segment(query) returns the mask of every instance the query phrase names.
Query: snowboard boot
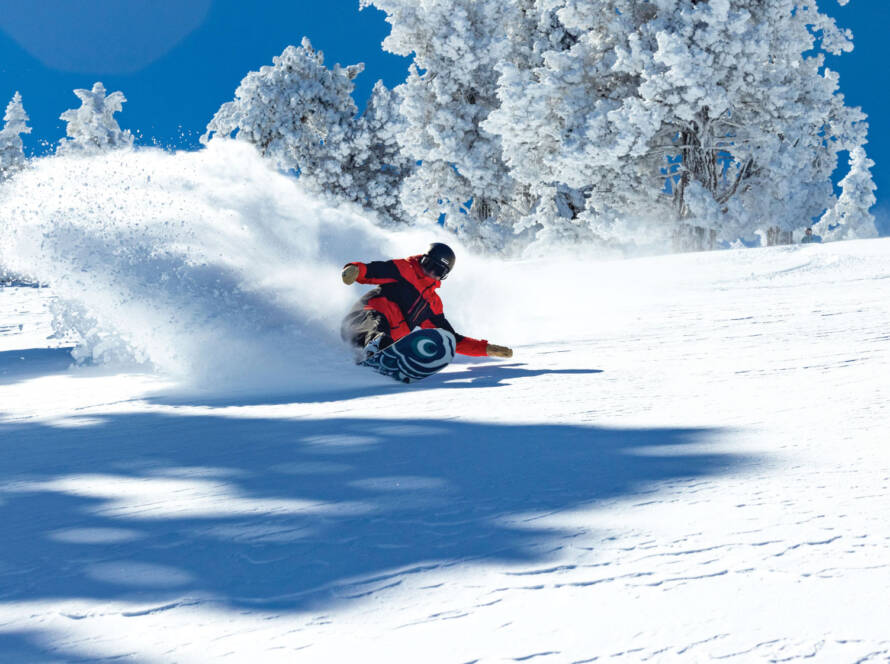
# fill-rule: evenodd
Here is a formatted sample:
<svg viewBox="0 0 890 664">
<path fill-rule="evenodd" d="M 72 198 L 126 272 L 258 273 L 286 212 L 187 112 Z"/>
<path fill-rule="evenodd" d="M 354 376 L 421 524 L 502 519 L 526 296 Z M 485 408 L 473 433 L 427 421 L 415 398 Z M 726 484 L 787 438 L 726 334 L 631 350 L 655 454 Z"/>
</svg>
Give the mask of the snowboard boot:
<svg viewBox="0 0 890 664">
<path fill-rule="evenodd" d="M 372 340 L 356 353 L 356 363 L 361 364 L 382 350 L 390 346 L 393 342 L 390 336 L 383 331 L 374 336 Z"/>
<path fill-rule="evenodd" d="M 381 332 L 371 340 L 363 349 L 363 355 L 362 360 L 366 360 L 381 350 L 381 343 L 384 339 L 385 335 Z"/>
</svg>

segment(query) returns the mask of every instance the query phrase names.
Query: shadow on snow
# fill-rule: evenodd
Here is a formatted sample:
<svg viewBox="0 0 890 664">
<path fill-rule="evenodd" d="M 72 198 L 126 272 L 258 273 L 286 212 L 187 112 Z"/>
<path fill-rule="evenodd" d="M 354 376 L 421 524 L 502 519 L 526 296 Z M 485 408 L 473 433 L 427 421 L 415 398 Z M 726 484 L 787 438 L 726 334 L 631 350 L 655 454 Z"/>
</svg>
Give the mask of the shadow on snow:
<svg viewBox="0 0 890 664">
<path fill-rule="evenodd" d="M 745 456 L 704 452 L 694 445 L 720 436 L 718 429 L 619 429 L 541 424 L 519 425 L 407 419 L 270 419 L 142 413 L 86 417 L 55 424 L 28 422 L 0 423 L 0 604 L 65 599 L 167 603 L 201 597 L 225 606 L 263 611 L 326 611 L 339 603 L 357 601 L 379 588 L 404 583 L 415 570 L 481 563 L 543 564 L 582 530 L 545 525 L 537 516 L 653 491 L 653 485 L 729 473 L 752 461 Z M 548 371 L 501 363 L 469 366 L 466 371 L 436 376 L 417 386 L 390 385 L 367 389 L 377 394 L 396 389 L 494 387 L 510 379 L 553 373 L 600 373 L 595 370 Z M 59 649 L 40 633 L 0 628 L 0 653 L 24 661 L 52 661 Z M 11 367 L 11 382 L 24 377 L 15 357 L 25 353 L 34 371 L 64 370 L 68 351 L 0 352 L 0 367 Z M 60 654 L 70 662 L 77 653 Z"/>
<path fill-rule="evenodd" d="M 118 599 L 210 595 L 227 604 L 272 609 L 305 609 L 360 596 L 369 578 L 383 577 L 397 570 L 481 560 L 540 563 L 576 532 L 549 529 L 522 516 L 564 510 L 589 503 L 645 492 L 650 484 L 729 472 L 745 458 L 682 449 L 718 434 L 716 430 L 647 429 L 623 430 L 576 426 L 478 424 L 436 420 L 283 420 L 141 414 L 109 416 L 64 428 L 38 424 L 0 424 L 0 511 L 4 540 L 0 553 L 0 596 L 3 602 L 64 598 Z"/>
<path fill-rule="evenodd" d="M 0 658 L 4 663 L 17 664 L 79 664 L 94 663 L 106 659 L 100 656 L 92 657 L 85 655 L 78 655 L 66 649 L 64 651 L 46 642 L 44 635 L 37 630 L 20 632 L 6 632 L 0 631 Z"/>
<path fill-rule="evenodd" d="M 12 384 L 33 378 L 54 374 L 65 373 L 73 363 L 70 346 L 66 348 L 35 348 L 23 350 L 0 351 L 0 385 Z"/>
<path fill-rule="evenodd" d="M 704 453 L 688 447 L 720 435 L 716 429 L 620 429 L 551 425 L 509 425 L 431 420 L 339 419 L 315 420 L 238 419 L 222 417 L 133 414 L 88 418 L 65 427 L 34 423 L 0 423 L 0 517 L 4 539 L 0 552 L 0 604 L 72 598 L 166 602 L 206 596 L 224 605 L 262 610 L 322 611 L 341 602 L 358 601 L 372 589 L 401 582 L 414 570 L 482 562 L 543 563 L 580 531 L 545 526 L 533 516 L 654 490 L 651 485 L 727 473 L 750 461 L 743 456 Z M 30 632 L 1 635 L 0 648 L 39 661 L 40 640 Z"/>
<path fill-rule="evenodd" d="M 205 395 L 188 394 L 181 396 L 165 394 L 147 398 L 149 402 L 165 405 L 198 405 L 220 407 L 235 405 L 270 405 L 294 403 L 314 403 L 340 401 L 415 390 L 485 388 L 503 386 L 506 381 L 552 374 L 561 375 L 594 374 L 604 373 L 598 369 L 528 369 L 524 363 L 488 363 L 484 364 L 464 364 L 464 371 L 455 371 L 437 374 L 413 384 L 405 384 L 380 376 L 380 384 L 327 391 L 302 392 L 295 394 L 259 394 L 254 390 L 241 394 L 212 393 Z"/>
<path fill-rule="evenodd" d="M 464 370 L 437 374 L 418 383 L 406 385 L 380 376 L 380 384 L 329 391 L 303 391 L 293 394 L 258 394 L 253 387 L 250 392 L 229 394 L 222 393 L 174 395 L 166 394 L 150 397 L 147 401 L 165 405 L 200 405 L 220 407 L 230 405 L 268 405 L 294 403 L 311 403 L 339 401 L 409 390 L 477 388 L 502 386 L 506 381 L 551 374 L 570 375 L 603 373 L 598 369 L 528 369 L 524 363 L 457 362 Z M 0 351 L 0 385 L 9 385 L 44 376 L 67 373 L 76 377 L 77 373 L 71 374 L 70 370 L 74 364 L 70 347 L 53 349 L 41 348 L 7 351 Z M 83 377 L 90 377 L 95 373 L 83 373 Z"/>
</svg>

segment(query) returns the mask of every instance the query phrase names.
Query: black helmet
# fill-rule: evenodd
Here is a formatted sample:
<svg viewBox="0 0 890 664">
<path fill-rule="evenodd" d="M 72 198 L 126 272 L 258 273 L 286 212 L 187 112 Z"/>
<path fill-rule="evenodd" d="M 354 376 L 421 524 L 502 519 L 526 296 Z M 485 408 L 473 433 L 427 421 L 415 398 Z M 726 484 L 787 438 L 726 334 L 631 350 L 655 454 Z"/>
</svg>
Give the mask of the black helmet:
<svg viewBox="0 0 890 664">
<path fill-rule="evenodd" d="M 452 249 L 443 243 L 432 243 L 425 254 L 420 257 L 420 264 L 425 273 L 429 276 L 439 280 L 444 280 L 455 264 L 456 257 Z"/>
</svg>

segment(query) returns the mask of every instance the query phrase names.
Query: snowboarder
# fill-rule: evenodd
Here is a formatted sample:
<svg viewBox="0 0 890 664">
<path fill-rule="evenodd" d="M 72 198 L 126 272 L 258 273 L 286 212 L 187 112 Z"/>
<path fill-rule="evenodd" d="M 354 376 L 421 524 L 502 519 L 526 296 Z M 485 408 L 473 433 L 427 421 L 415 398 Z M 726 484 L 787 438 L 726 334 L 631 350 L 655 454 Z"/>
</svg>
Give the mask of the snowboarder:
<svg viewBox="0 0 890 664">
<path fill-rule="evenodd" d="M 344 266 L 341 276 L 345 284 L 373 284 L 378 286 L 360 299 L 344 319 L 341 329 L 343 339 L 359 351 L 363 360 L 409 334 L 415 327 L 444 329 L 453 334 L 457 341 L 456 352 L 463 355 L 508 358 L 513 354 L 512 349 L 457 334 L 444 315 L 441 299 L 436 292 L 455 264 L 455 253 L 444 243 L 432 243 L 425 254 L 405 258 L 366 263 L 354 262 Z"/>
</svg>

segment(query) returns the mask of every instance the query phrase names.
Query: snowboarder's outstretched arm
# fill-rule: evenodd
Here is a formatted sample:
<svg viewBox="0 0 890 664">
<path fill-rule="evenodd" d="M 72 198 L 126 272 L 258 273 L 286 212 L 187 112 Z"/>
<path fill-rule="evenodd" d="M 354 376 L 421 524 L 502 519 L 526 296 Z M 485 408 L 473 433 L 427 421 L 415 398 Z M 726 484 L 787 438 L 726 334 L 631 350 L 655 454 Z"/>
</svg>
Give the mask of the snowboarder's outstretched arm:
<svg viewBox="0 0 890 664">
<path fill-rule="evenodd" d="M 490 343 L 486 340 L 479 340 L 462 335 L 456 332 L 443 314 L 432 316 L 420 325 L 424 328 L 437 328 L 444 329 L 454 334 L 457 341 L 456 352 L 467 356 L 511 358 L 514 352 L 510 348 Z"/>
<path fill-rule="evenodd" d="M 350 285 L 356 282 L 363 284 L 379 284 L 392 283 L 398 280 L 400 275 L 398 268 L 393 261 L 375 261 L 367 263 L 355 262 L 347 264 L 343 269 L 341 273 L 342 280 L 345 284 Z"/>
</svg>

